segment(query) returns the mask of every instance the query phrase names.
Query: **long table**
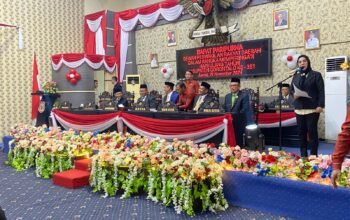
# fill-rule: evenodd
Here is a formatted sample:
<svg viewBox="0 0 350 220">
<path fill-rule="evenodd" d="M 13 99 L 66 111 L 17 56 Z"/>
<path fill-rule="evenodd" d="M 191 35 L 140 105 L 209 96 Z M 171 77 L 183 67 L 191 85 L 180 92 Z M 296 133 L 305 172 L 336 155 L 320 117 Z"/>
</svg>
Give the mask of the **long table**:
<svg viewBox="0 0 350 220">
<path fill-rule="evenodd" d="M 207 118 L 219 116 L 222 116 L 226 113 L 197 113 L 199 114 L 184 112 L 154 112 L 146 111 L 148 112 L 140 111 L 128 111 L 129 114 L 157 119 L 176 120 L 187 120 Z M 243 135 L 245 128 L 245 119 L 244 114 L 232 114 L 235 137 L 237 145 L 242 146 L 243 142 Z M 67 112 L 75 114 L 88 115 L 94 115 L 112 113 L 116 111 L 91 110 L 64 110 Z M 206 142 L 212 142 L 218 145 L 222 142 L 222 131 Z M 113 126 L 107 130 L 117 130 L 116 125 Z M 133 131 L 129 130 L 131 133 Z"/>
<path fill-rule="evenodd" d="M 197 113 L 199 114 L 184 112 L 168 112 L 132 111 L 128 111 L 129 114 L 157 119 L 176 120 L 186 120 L 208 118 L 212 117 L 221 116 L 225 113 Z M 282 146 L 298 146 L 297 125 L 290 126 L 282 126 Z M 236 141 L 239 146 L 243 146 L 243 134 L 245 130 L 245 118 L 243 114 L 232 114 L 235 137 Z M 265 135 L 265 143 L 268 145 L 272 145 L 279 146 L 279 127 L 273 127 L 271 128 L 261 128 L 261 132 Z M 86 115 L 95 115 L 111 113 L 116 111 L 92 110 L 64 110 L 67 112 L 75 114 Z M 222 132 L 213 137 L 207 142 L 212 142 L 216 144 L 220 144 L 222 140 Z M 271 113 L 260 113 L 258 118 L 262 119 L 263 116 L 267 116 L 271 117 Z M 116 124 L 108 129 L 110 131 L 117 130 Z M 273 114 L 272 116 L 276 115 L 278 118 L 278 114 Z M 127 130 L 131 133 L 133 131 Z"/>
</svg>

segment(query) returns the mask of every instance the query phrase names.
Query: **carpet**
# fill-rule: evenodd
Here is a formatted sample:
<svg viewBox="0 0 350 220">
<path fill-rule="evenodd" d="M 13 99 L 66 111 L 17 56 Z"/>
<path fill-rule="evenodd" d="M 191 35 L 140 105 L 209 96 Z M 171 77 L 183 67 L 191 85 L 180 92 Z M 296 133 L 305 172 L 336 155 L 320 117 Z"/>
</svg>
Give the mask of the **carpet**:
<svg viewBox="0 0 350 220">
<path fill-rule="evenodd" d="M 68 189 L 53 185 L 51 180 L 45 180 L 36 177 L 33 169 L 28 170 L 16 173 L 12 168 L 4 164 L 6 160 L 6 154 L 0 152 L 0 205 L 4 210 L 6 215 L 9 220 L 46 219 L 60 219 L 64 220 L 71 219 L 85 219 L 89 220 L 104 219 L 126 219 L 130 220 L 137 219 L 150 219 L 154 220 L 163 219 L 187 219 L 191 220 L 198 219 L 269 219 L 288 219 L 286 218 L 259 211 L 231 206 L 224 212 L 219 212 L 218 214 L 208 213 L 200 213 L 191 218 L 185 214 L 178 215 L 172 207 L 166 207 L 160 204 L 146 199 L 146 195 L 135 196 L 128 199 L 120 199 L 120 193 L 115 197 L 107 198 L 103 198 L 102 194 L 92 193 L 90 186 L 77 189 Z"/>
</svg>

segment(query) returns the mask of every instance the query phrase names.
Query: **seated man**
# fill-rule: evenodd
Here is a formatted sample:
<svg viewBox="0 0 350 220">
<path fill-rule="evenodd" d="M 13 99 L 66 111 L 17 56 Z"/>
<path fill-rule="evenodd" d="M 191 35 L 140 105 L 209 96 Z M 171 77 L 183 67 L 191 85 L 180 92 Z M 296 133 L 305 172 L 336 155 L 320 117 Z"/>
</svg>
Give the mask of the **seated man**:
<svg viewBox="0 0 350 220">
<path fill-rule="evenodd" d="M 194 106 L 193 111 L 198 112 L 200 112 L 202 110 L 203 106 L 204 103 L 212 101 L 213 98 L 210 96 L 208 94 L 210 88 L 210 84 L 206 83 L 207 82 L 202 82 L 199 89 L 199 95 L 194 98 Z"/>
<path fill-rule="evenodd" d="M 113 92 L 114 96 L 113 97 L 113 103 L 114 103 L 116 107 L 120 108 L 124 108 L 124 109 L 128 108 L 128 103 L 127 99 L 123 97 L 123 94 L 121 88 L 115 88 L 115 90 Z"/>
<path fill-rule="evenodd" d="M 179 94 L 179 99 L 177 105 L 180 111 L 184 111 L 191 110 L 192 108 L 193 101 L 194 95 L 193 93 L 187 93 L 186 91 L 186 87 L 184 83 L 182 82 L 180 82 L 176 84 L 176 89 Z"/>
<path fill-rule="evenodd" d="M 283 83 L 282 86 L 281 93 L 282 91 L 282 96 L 281 101 L 282 105 L 288 105 L 290 108 L 294 108 L 293 104 L 294 100 L 293 96 L 290 93 L 290 85 L 286 83 Z"/>
<path fill-rule="evenodd" d="M 154 110 L 157 106 L 156 105 L 156 101 L 154 97 L 150 95 L 149 94 L 148 89 L 146 84 L 141 84 L 140 87 L 140 97 L 137 101 L 137 103 L 138 103 L 142 102 L 145 108 L 150 108 L 148 109 L 154 108 Z"/>
<path fill-rule="evenodd" d="M 165 82 L 164 89 L 165 95 L 164 95 L 162 100 L 162 104 L 168 103 L 169 102 L 175 104 L 177 103 L 179 98 L 179 94 L 175 91 L 173 91 L 174 87 L 174 84 L 170 82 Z"/>
<path fill-rule="evenodd" d="M 253 119 L 253 115 L 251 107 L 249 103 L 249 98 L 248 94 L 244 93 L 245 92 L 240 91 L 240 79 L 235 77 L 231 79 L 230 88 L 230 93 L 225 96 L 224 110 L 227 112 L 238 113 L 243 113 L 245 114 L 246 124 L 247 125 L 254 123 Z"/>
</svg>

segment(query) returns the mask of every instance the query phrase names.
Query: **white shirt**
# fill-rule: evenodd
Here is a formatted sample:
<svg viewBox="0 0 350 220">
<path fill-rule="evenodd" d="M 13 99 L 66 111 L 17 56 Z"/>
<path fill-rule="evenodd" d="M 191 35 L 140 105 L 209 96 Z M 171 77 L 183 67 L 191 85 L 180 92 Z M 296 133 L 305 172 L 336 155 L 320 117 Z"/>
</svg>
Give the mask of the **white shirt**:
<svg viewBox="0 0 350 220">
<path fill-rule="evenodd" d="M 166 102 L 169 102 L 172 94 L 174 92 L 172 91 L 167 95 Z"/>
</svg>

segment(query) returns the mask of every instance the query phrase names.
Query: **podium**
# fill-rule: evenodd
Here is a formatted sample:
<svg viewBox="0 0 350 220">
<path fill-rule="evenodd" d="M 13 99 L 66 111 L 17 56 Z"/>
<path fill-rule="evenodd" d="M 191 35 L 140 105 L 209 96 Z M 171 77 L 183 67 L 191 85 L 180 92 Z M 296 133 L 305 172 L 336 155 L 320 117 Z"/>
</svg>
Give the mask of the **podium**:
<svg viewBox="0 0 350 220">
<path fill-rule="evenodd" d="M 53 105 L 58 97 L 60 97 L 60 95 L 58 94 L 46 93 L 38 91 L 34 93 L 31 93 L 31 95 L 37 95 L 41 97 L 40 104 L 40 105 L 43 105 L 38 108 L 40 108 L 42 107 L 43 112 L 38 110 L 36 125 L 34 126 L 40 126 L 44 124 L 46 124 L 49 128 L 49 116 L 50 116 Z"/>
</svg>

